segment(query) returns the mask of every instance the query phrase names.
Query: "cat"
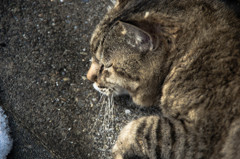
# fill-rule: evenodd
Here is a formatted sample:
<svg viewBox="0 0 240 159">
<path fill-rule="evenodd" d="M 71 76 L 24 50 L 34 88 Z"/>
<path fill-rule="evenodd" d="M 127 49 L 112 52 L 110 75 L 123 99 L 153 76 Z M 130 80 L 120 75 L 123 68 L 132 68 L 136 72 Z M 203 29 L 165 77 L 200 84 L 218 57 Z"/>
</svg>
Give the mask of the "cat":
<svg viewBox="0 0 240 159">
<path fill-rule="evenodd" d="M 117 0 L 116 4 L 105 16 L 97 26 L 90 41 L 90 47 L 92 55 L 92 60 L 90 68 L 87 74 L 87 78 L 94 83 L 93 85 L 96 90 L 106 95 L 119 95 L 128 93 L 137 105 L 146 107 L 159 106 L 162 114 L 142 117 L 127 124 L 120 133 L 112 150 L 113 158 L 118 159 L 209 159 L 240 159 L 240 22 L 234 12 L 225 6 L 223 2 L 215 0 L 127 0 Z"/>
</svg>

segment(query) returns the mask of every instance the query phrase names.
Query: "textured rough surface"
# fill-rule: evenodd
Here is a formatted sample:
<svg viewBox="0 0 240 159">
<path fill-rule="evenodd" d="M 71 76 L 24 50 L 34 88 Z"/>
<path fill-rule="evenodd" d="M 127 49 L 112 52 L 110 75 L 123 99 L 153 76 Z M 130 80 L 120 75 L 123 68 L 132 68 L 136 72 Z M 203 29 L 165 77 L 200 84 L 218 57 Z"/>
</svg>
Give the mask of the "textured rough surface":
<svg viewBox="0 0 240 159">
<path fill-rule="evenodd" d="M 105 159 L 110 157 L 110 149 L 118 134 L 120 129 L 130 120 L 146 114 L 152 114 L 152 110 L 147 111 L 133 105 L 128 97 L 116 98 L 114 103 L 104 98 L 100 98 L 99 94 L 93 90 L 91 83 L 86 80 L 86 73 L 88 69 L 90 56 L 89 51 L 89 42 L 91 34 L 96 25 L 106 12 L 111 0 L 23 0 L 17 1 L 1 0 L 0 7 L 0 99 L 3 104 L 3 108 L 9 116 L 10 126 L 14 143 L 12 152 L 8 158 L 19 158 L 23 159 L 32 158 L 44 159 L 61 158 L 67 159 L 80 158 L 103 158 Z M 110 111 L 114 104 L 114 113 Z M 106 115 L 109 110 L 112 115 Z"/>
<path fill-rule="evenodd" d="M 9 113 L 7 114 L 10 122 L 9 125 L 11 129 L 11 137 L 13 138 L 14 142 L 11 152 L 8 156 L 8 159 L 27 159 L 31 158 L 38 159 L 54 159 L 54 158 L 51 154 L 37 139 L 34 135 L 29 132 L 31 130 L 26 129 L 22 124 L 21 121 L 19 121 L 15 120 L 13 116 Z"/>
<path fill-rule="evenodd" d="M 14 142 L 12 153 L 9 156 L 9 158 L 77 158 L 108 158 L 105 156 L 110 156 L 110 148 L 118 133 L 122 126 L 128 122 L 132 117 L 136 116 L 131 107 L 125 107 L 130 101 L 127 97 L 116 99 L 113 116 L 106 116 L 104 111 L 109 111 L 108 106 L 114 105 L 103 104 L 96 104 L 99 100 L 99 94 L 93 90 L 91 83 L 86 80 L 86 73 L 89 66 L 89 40 L 92 32 L 96 25 L 106 12 L 111 1 L 89 1 L 87 0 L 75 1 L 40 0 L 34 1 L 27 0 L 14 2 L 5 0 L 1 2 L 0 11 L 0 88 L 0 98 L 3 104 L 3 108 L 10 116 L 10 125 Z M 104 102 L 103 97 L 100 103 L 108 103 L 108 99 Z M 106 107 L 100 109 L 102 105 Z"/>
</svg>

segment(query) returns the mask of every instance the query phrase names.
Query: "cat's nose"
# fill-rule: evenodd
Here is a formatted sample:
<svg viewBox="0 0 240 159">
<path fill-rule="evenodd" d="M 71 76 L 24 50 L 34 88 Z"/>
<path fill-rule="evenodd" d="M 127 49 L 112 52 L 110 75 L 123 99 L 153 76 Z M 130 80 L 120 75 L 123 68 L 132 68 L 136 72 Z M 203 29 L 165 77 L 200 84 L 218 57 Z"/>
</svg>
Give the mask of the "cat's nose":
<svg viewBox="0 0 240 159">
<path fill-rule="evenodd" d="M 96 82 L 97 80 L 97 74 L 99 69 L 99 65 L 95 62 L 92 62 L 92 63 L 89 70 L 88 71 L 87 75 L 87 79 L 93 82 Z"/>
</svg>

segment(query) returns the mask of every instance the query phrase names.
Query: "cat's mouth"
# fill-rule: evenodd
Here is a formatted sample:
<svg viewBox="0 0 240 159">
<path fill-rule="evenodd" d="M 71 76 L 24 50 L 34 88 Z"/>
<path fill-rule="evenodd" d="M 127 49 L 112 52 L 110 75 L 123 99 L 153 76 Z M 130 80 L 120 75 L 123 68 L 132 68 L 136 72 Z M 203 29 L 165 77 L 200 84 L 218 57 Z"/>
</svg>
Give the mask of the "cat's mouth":
<svg viewBox="0 0 240 159">
<path fill-rule="evenodd" d="M 127 90 L 119 87 L 114 87 L 112 88 L 98 85 L 96 82 L 94 83 L 93 84 L 94 89 L 103 94 L 107 96 L 112 96 L 110 95 L 116 96 L 123 95 L 127 95 L 129 94 Z"/>
</svg>

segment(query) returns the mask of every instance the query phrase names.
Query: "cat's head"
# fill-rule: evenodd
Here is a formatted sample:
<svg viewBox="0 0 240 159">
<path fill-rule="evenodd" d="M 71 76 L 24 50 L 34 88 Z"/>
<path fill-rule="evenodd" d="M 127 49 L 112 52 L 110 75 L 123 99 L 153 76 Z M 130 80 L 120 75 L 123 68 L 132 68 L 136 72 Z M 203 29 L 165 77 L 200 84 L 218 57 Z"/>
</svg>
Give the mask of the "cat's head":
<svg viewBox="0 0 240 159">
<path fill-rule="evenodd" d="M 168 38 L 164 37 L 165 35 L 160 36 L 159 25 L 146 19 L 149 14 L 147 11 L 142 17 L 142 19 L 122 21 L 124 20 L 115 20 L 118 18 L 108 18 L 112 15 L 107 15 L 98 26 L 94 32 L 90 43 L 92 55 L 92 64 L 87 74 L 87 78 L 94 83 L 93 85 L 96 90 L 106 95 L 119 95 L 128 93 L 136 104 L 144 106 L 149 106 L 154 104 L 160 95 L 161 90 L 161 86 L 169 64 L 166 60 L 169 55 L 169 47 L 165 44 L 170 43 Z"/>
</svg>

